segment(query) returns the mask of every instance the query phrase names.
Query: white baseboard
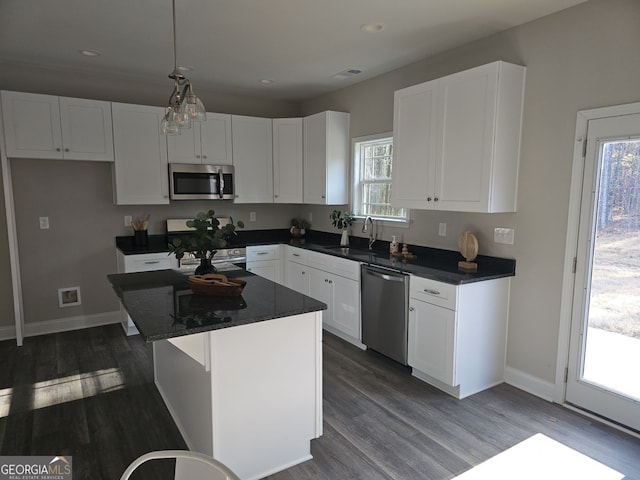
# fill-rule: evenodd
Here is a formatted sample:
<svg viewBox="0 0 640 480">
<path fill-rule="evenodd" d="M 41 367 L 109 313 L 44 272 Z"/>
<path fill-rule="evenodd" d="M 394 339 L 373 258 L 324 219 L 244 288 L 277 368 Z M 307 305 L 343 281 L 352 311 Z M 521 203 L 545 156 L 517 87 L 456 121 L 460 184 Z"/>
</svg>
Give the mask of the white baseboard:
<svg viewBox="0 0 640 480">
<path fill-rule="evenodd" d="M 95 314 L 72 317 L 51 320 L 31 323 L 25 323 L 24 328 L 24 333 L 25 337 L 41 335 L 81 329 L 105 325 L 115 323 L 120 323 L 121 319 L 120 311 L 114 311 Z"/>
<path fill-rule="evenodd" d="M 515 387 L 548 401 L 553 402 L 555 397 L 555 384 L 541 379 L 519 370 L 506 366 L 504 376 L 505 382 Z"/>
</svg>

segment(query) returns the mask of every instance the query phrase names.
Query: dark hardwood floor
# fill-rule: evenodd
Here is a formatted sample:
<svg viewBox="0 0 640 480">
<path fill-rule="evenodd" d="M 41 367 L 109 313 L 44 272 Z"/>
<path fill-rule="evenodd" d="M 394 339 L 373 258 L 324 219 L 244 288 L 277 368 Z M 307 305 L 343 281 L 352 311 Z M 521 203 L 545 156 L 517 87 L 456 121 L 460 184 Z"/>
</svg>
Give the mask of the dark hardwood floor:
<svg viewBox="0 0 640 480">
<path fill-rule="evenodd" d="M 314 459 L 271 476 L 270 480 L 333 479 L 449 479 L 538 432 L 555 439 L 625 474 L 628 480 L 640 480 L 640 440 L 554 404 L 549 403 L 507 385 L 502 385 L 460 401 L 456 400 L 410 376 L 407 369 L 373 352 L 362 351 L 326 333 L 324 343 L 324 435 L 311 443 Z M 14 341 L 0 342 L 0 455 L 45 455 L 64 454 L 73 456 L 75 479 L 117 479 L 131 461 L 147 451 L 186 447 L 153 383 L 151 347 L 136 337 L 124 337 L 119 324 L 25 339 L 24 347 L 16 347 Z M 167 478 L 167 464 L 154 468 L 150 465 L 136 478 L 155 479 Z"/>
</svg>

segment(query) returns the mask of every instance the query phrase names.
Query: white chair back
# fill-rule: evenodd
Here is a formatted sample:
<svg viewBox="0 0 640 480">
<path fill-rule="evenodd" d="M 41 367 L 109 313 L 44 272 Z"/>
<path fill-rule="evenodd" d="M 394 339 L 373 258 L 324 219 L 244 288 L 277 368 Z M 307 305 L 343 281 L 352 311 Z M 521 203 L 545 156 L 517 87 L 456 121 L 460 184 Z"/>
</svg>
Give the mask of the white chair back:
<svg viewBox="0 0 640 480">
<path fill-rule="evenodd" d="M 133 472 L 141 465 L 147 461 L 159 459 L 176 459 L 176 463 L 174 476 L 175 480 L 241 480 L 230 469 L 220 462 L 206 455 L 196 452 L 181 450 L 166 450 L 160 451 L 150 452 L 141 456 L 132 462 L 122 475 L 120 480 L 128 480 Z"/>
</svg>

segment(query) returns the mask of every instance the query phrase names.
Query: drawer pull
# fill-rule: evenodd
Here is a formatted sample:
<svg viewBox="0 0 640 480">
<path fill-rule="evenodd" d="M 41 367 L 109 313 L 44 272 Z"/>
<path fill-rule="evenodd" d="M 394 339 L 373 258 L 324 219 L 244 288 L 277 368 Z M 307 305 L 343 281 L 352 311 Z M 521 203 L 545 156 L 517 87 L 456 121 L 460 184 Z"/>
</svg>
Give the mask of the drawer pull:
<svg viewBox="0 0 640 480">
<path fill-rule="evenodd" d="M 145 261 L 144 264 L 149 265 L 154 264 L 158 264 L 161 262 L 158 260 L 154 261 Z"/>
<path fill-rule="evenodd" d="M 295 257 L 300 257 L 300 254 L 294 253 L 291 255 Z"/>
<path fill-rule="evenodd" d="M 424 291 L 426 293 L 434 295 L 440 295 L 440 292 L 436 290 L 425 288 Z"/>
<path fill-rule="evenodd" d="M 271 252 L 257 252 L 257 255 L 266 255 L 270 253 Z"/>
</svg>

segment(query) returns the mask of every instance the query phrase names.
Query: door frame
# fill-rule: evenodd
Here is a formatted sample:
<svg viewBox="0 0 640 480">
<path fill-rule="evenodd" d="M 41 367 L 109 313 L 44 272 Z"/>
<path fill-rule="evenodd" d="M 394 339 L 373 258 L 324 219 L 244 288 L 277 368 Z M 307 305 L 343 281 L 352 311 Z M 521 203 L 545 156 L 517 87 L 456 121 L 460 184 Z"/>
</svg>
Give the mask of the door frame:
<svg viewBox="0 0 640 480">
<path fill-rule="evenodd" d="M 577 258 L 579 224 L 586 151 L 588 121 L 597 119 L 635 114 L 640 114 L 640 102 L 579 111 L 577 115 L 570 192 L 565 249 L 560 316 L 560 322 L 558 336 L 558 347 L 554 393 L 553 400 L 558 403 L 568 406 L 565 401 L 566 397 L 566 377 L 568 370 L 570 341 L 575 275 L 575 262 Z"/>
</svg>

